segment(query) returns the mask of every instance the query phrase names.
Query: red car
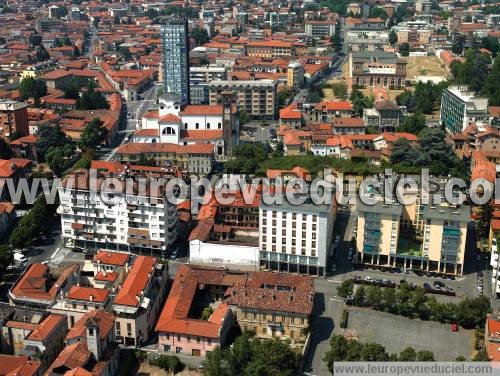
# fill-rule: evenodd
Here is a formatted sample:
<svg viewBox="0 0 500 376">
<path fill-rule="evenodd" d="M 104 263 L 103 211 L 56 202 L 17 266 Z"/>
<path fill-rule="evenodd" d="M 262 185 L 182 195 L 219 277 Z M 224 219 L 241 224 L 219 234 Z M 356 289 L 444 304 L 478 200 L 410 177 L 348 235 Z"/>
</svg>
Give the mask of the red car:
<svg viewBox="0 0 500 376">
<path fill-rule="evenodd" d="M 451 326 L 451 331 L 454 332 L 458 332 L 458 325 L 456 323 L 452 323 Z"/>
</svg>

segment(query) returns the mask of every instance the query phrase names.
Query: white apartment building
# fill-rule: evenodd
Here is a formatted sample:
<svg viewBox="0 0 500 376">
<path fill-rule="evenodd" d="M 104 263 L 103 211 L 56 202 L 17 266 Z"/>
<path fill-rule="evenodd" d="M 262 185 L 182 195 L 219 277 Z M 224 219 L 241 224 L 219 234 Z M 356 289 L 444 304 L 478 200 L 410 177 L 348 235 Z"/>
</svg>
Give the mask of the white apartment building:
<svg viewBox="0 0 500 376">
<path fill-rule="evenodd" d="M 268 269 L 296 273 L 316 275 L 322 275 L 326 274 L 327 261 L 332 242 L 336 210 L 336 204 L 314 204 L 309 198 L 301 205 L 291 205 L 283 196 L 283 204 L 267 204 L 262 200 L 259 210 L 259 233 L 260 265 L 261 269 Z"/>
<path fill-rule="evenodd" d="M 59 189 L 60 205 L 57 212 L 61 215 L 62 237 L 65 246 L 86 250 L 103 248 L 135 252 L 148 251 L 163 254 L 177 239 L 178 230 L 177 211 L 175 205 L 168 202 L 161 189 L 158 194 L 147 184 L 144 193 L 133 192 L 128 194 L 125 189 L 125 182 L 120 187 L 100 189 L 104 178 L 111 176 L 98 173 L 94 183 L 88 170 L 83 170 L 67 176 Z"/>
</svg>

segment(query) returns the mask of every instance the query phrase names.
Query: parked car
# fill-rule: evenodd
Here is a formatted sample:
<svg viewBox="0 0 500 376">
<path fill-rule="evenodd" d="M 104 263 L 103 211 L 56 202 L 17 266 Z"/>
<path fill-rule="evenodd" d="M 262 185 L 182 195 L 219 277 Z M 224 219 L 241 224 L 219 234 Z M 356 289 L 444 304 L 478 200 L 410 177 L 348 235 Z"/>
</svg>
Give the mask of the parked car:
<svg viewBox="0 0 500 376">
<path fill-rule="evenodd" d="M 432 288 L 430 284 L 428 283 L 424 283 L 423 285 L 424 289 L 429 290 L 433 289 Z"/>
<path fill-rule="evenodd" d="M 457 323 L 452 323 L 451 326 L 451 331 L 454 332 L 458 332 L 458 327 Z"/>
<path fill-rule="evenodd" d="M 444 288 L 445 286 L 445 284 L 443 282 L 439 281 L 434 281 L 434 284 L 433 282 L 434 287 L 439 288 Z"/>
</svg>

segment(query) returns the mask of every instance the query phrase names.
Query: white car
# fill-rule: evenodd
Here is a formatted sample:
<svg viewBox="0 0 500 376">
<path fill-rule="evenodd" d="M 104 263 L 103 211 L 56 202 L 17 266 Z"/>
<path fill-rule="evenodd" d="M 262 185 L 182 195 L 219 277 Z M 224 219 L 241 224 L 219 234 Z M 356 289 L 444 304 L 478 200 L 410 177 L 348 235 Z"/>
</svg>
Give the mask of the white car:
<svg viewBox="0 0 500 376">
<path fill-rule="evenodd" d="M 28 262 L 28 259 L 23 254 L 19 252 L 15 252 L 13 256 L 14 256 L 14 262 L 15 264 L 23 266 L 24 265 Z"/>
</svg>

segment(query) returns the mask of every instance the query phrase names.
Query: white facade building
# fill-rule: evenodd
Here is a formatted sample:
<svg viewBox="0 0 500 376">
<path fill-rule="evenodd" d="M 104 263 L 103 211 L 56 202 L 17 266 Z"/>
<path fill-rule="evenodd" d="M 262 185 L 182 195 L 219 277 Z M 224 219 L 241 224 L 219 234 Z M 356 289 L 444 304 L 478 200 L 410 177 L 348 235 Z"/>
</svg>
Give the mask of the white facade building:
<svg viewBox="0 0 500 376">
<path fill-rule="evenodd" d="M 332 242 L 336 210 L 335 204 L 314 204 L 309 198 L 301 205 L 290 205 L 284 196 L 282 204 L 268 205 L 262 200 L 259 211 L 259 232 L 260 264 L 261 268 L 305 274 L 322 275 L 326 274 L 327 261 Z"/>
<path fill-rule="evenodd" d="M 97 191 L 91 191 L 92 187 L 89 183 L 89 171 L 68 175 L 59 189 L 60 205 L 57 212 L 61 215 L 62 237 L 65 245 L 82 249 L 96 249 L 103 248 L 130 251 L 150 251 L 162 254 L 177 240 L 178 230 L 177 211 L 175 205 L 171 204 L 164 196 L 151 197 L 151 192 L 148 187 L 143 195 L 135 193 L 126 194 L 123 186 L 121 191 L 117 188 L 101 191 L 99 186 L 103 180 L 103 176 L 97 177 Z"/>
<path fill-rule="evenodd" d="M 232 105 L 230 97 L 220 105 L 191 105 L 181 106 L 174 96 L 162 96 L 160 100 L 159 109 L 150 111 L 144 114 L 140 127 L 134 134 L 132 141 L 136 143 L 169 143 L 179 145 L 189 145 L 197 143 L 210 143 L 214 145 L 214 153 L 216 157 L 222 157 L 228 154 L 234 145 L 239 144 L 239 121 L 236 106 Z"/>
</svg>

